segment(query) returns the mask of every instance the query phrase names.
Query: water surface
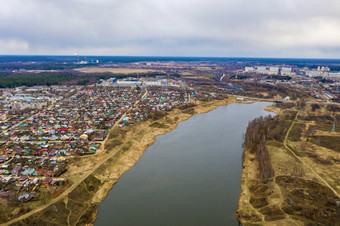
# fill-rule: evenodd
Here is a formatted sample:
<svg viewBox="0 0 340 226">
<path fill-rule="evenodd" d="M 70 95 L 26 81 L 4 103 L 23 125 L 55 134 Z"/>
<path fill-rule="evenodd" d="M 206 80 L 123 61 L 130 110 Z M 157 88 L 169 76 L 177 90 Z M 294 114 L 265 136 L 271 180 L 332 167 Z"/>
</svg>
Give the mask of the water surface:
<svg viewBox="0 0 340 226">
<path fill-rule="evenodd" d="M 100 205 L 95 225 L 146 225 L 150 226 L 157 225 L 239 225 L 234 213 L 237 208 L 237 204 L 240 191 L 240 182 L 242 166 L 242 151 L 243 136 L 249 121 L 256 117 L 270 114 L 262 109 L 270 103 L 254 103 L 252 104 L 233 104 L 220 107 L 208 113 L 196 115 L 188 120 L 180 123 L 175 130 L 167 134 L 158 136 L 155 143 L 147 149 L 142 158 L 137 162 L 135 166 L 122 176 Z"/>
</svg>

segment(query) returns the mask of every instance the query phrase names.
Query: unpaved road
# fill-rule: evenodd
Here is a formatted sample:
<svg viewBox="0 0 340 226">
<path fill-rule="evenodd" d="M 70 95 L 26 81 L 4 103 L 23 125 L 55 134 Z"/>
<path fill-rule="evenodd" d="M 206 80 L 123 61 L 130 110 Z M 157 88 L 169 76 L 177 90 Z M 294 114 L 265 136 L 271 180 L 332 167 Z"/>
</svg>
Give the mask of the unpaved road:
<svg viewBox="0 0 340 226">
<path fill-rule="evenodd" d="M 298 111 L 295 118 L 288 131 L 287 132 L 286 137 L 285 135 L 284 143 L 283 143 L 286 149 L 292 153 L 295 158 L 301 162 L 304 166 L 311 170 L 311 172 L 313 172 L 317 178 L 318 178 L 329 188 L 333 191 L 336 196 L 340 198 L 340 196 L 335 189 L 331 186 L 316 172 L 308 165 L 299 157 L 295 154 L 295 152 L 291 150 L 287 144 L 287 140 L 290 132 L 294 125 L 297 120 L 298 116 L 300 112 L 301 111 Z"/>
<path fill-rule="evenodd" d="M 114 156 L 117 152 L 121 150 L 121 148 L 127 143 L 125 143 L 121 145 L 115 151 L 111 153 L 104 159 L 103 159 L 96 164 L 89 172 L 82 176 L 80 180 L 73 184 L 65 191 L 59 196 L 46 204 L 41 206 L 40 207 L 33 210 L 14 219 L 0 225 L 11 225 L 31 216 L 36 213 L 43 210 L 48 207 L 61 200 L 67 196 L 69 194 L 79 185 L 89 176 L 97 169 L 109 159 Z M 132 105 L 123 115 L 120 120 L 117 121 L 113 127 L 115 127 L 119 123 L 121 119 L 125 117 L 126 113 L 128 113 L 132 108 L 132 107 L 136 106 L 139 101 L 144 97 L 146 96 L 148 91 L 146 89 L 146 91 L 143 96 Z M 107 140 L 106 138 L 105 141 Z"/>
</svg>

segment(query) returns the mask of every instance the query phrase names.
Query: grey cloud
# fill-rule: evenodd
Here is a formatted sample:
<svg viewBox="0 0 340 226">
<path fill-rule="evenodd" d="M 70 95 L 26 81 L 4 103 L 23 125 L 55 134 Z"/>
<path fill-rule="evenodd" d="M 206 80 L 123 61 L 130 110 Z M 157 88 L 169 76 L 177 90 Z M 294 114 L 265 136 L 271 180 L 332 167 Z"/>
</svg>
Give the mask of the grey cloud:
<svg viewBox="0 0 340 226">
<path fill-rule="evenodd" d="M 322 57 L 339 58 L 340 36 L 339 28 L 340 22 L 340 2 L 331 0 L 287 0 L 283 1 L 275 0 L 211 0 L 207 1 L 199 0 L 51 0 L 12 0 L 2 3 L 0 10 L 0 54 L 71 54 L 76 51 L 83 54 L 110 55 L 161 55 L 194 56 L 248 56 L 281 57 Z"/>
</svg>

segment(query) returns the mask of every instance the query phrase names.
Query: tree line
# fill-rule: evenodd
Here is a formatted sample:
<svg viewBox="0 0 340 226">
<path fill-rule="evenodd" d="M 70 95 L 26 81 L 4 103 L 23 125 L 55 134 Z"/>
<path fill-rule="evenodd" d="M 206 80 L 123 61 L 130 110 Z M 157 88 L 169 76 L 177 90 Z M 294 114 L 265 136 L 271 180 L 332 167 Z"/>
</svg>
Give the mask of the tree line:
<svg viewBox="0 0 340 226">
<path fill-rule="evenodd" d="M 69 71 L 68 72 L 44 73 L 46 72 L 40 73 L 19 73 L 21 74 L 1 73 L 0 76 L 0 88 L 13 88 L 21 86 L 28 86 L 45 85 L 49 86 L 53 85 L 68 84 L 84 85 L 98 81 L 101 79 L 107 79 L 115 77 L 118 78 L 137 77 L 137 74 L 122 74 L 102 73 L 86 74 Z M 147 73 L 139 74 L 140 77 L 149 77 L 164 76 L 164 73 L 152 72 L 154 73 Z"/>
<path fill-rule="evenodd" d="M 271 159 L 266 146 L 266 142 L 269 136 L 269 132 L 271 128 L 270 122 L 272 119 L 271 115 L 267 117 L 262 117 L 256 118 L 249 123 L 245 135 L 244 148 L 249 150 L 250 152 L 255 154 L 255 157 L 259 164 L 259 179 L 264 183 L 273 178 L 274 174 L 274 170 L 272 166 Z"/>
</svg>

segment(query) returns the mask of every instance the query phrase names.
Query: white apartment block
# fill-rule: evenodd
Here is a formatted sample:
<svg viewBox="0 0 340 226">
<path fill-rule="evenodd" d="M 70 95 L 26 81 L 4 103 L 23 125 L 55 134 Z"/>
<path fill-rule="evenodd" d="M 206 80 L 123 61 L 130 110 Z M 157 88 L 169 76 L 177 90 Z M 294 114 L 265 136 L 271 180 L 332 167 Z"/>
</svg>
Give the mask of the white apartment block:
<svg viewBox="0 0 340 226">
<path fill-rule="evenodd" d="M 260 66 L 258 67 L 257 68 L 256 73 L 261 74 L 267 74 L 270 72 L 268 71 L 266 66 Z"/>
<path fill-rule="evenodd" d="M 157 81 L 159 80 L 155 81 L 145 81 L 143 82 L 143 86 L 162 86 L 162 85 L 161 81 Z"/>
<path fill-rule="evenodd" d="M 138 80 L 119 80 L 115 83 L 119 86 L 138 86 L 136 85 L 140 86 L 141 84 L 142 83 Z"/>
<path fill-rule="evenodd" d="M 292 74 L 292 68 L 287 67 L 283 67 L 281 70 L 281 75 L 284 76 L 288 76 Z"/>
<path fill-rule="evenodd" d="M 279 67 L 270 67 L 269 70 L 268 74 L 273 75 L 278 75 L 279 73 Z"/>
<path fill-rule="evenodd" d="M 247 73 L 255 73 L 256 71 L 254 67 L 245 67 L 245 70 L 243 70 Z"/>
<path fill-rule="evenodd" d="M 306 75 L 310 77 L 321 77 L 319 76 L 323 77 L 324 76 L 324 72 L 323 71 L 309 70 L 311 71 L 306 71 Z"/>
<path fill-rule="evenodd" d="M 340 78 L 340 72 L 329 72 L 329 77 L 334 78 Z"/>
</svg>

